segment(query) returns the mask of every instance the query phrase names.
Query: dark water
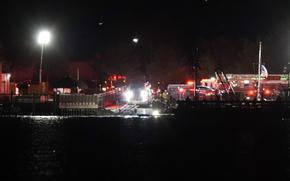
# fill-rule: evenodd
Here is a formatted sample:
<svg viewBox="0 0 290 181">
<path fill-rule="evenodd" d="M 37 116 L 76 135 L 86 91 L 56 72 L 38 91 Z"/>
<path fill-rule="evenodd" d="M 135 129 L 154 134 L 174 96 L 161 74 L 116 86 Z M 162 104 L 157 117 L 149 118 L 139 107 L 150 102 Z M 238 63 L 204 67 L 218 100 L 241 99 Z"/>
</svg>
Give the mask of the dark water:
<svg viewBox="0 0 290 181">
<path fill-rule="evenodd" d="M 242 121 L 238 119 L 221 120 L 197 119 L 191 115 L 186 116 L 167 116 L 156 118 L 114 118 L 110 117 L 96 118 L 64 118 L 52 117 L 0 118 L 1 144 L 0 158 L 1 170 L 0 180 L 170 180 L 278 180 L 287 180 L 288 158 L 288 149 L 287 126 L 283 120 L 263 120 L 253 121 L 253 119 Z"/>
</svg>

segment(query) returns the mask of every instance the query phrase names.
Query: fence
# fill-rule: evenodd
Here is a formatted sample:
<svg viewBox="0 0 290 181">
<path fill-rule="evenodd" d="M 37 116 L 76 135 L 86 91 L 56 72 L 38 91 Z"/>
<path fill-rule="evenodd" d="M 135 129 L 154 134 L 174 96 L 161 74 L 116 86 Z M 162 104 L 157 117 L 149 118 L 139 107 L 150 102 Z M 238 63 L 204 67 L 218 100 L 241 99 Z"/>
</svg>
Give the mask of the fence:
<svg viewBox="0 0 290 181">
<path fill-rule="evenodd" d="M 104 108 L 104 107 L 118 104 L 119 100 L 120 100 L 120 96 L 119 92 L 114 91 L 110 91 L 110 92 L 103 93 L 91 95 L 77 94 L 67 94 L 69 95 L 63 94 L 57 96 L 58 108 L 61 109 L 91 109 Z"/>
</svg>

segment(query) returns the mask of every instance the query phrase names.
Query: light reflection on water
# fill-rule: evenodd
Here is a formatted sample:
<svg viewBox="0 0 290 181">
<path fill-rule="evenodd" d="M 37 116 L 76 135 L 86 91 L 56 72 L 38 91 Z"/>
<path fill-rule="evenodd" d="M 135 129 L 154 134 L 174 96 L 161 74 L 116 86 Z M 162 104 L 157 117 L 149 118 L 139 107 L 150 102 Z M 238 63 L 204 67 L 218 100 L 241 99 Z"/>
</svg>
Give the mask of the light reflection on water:
<svg viewBox="0 0 290 181">
<path fill-rule="evenodd" d="M 97 125 L 90 130 L 82 130 L 87 131 L 78 136 L 82 137 L 84 134 L 98 132 L 102 129 L 104 129 L 105 135 L 109 134 L 110 130 L 119 125 L 121 128 L 124 135 L 128 137 L 134 146 L 138 151 L 139 156 L 145 150 L 139 150 L 140 144 L 142 147 L 143 139 L 146 139 L 141 135 L 145 135 L 144 129 L 148 129 L 149 124 L 146 124 L 147 120 L 157 120 L 162 116 L 126 115 L 88 116 L 31 116 L 28 115 L 24 116 L 19 116 L 15 119 L 20 119 L 24 125 L 27 133 L 24 138 L 25 144 L 25 148 L 21 154 L 20 159 L 21 159 L 20 170 L 21 177 L 26 178 L 31 176 L 35 179 L 52 178 L 61 178 L 65 173 L 66 154 L 67 140 L 65 139 L 71 136 L 75 137 L 74 135 L 68 134 L 67 129 L 71 129 L 78 131 L 77 127 L 68 128 L 73 122 L 80 126 L 82 125 L 86 127 L 96 122 Z M 109 127 L 102 128 L 102 124 L 108 124 L 105 122 L 114 122 L 117 121 L 116 123 Z M 97 140 L 101 138 L 95 137 Z"/>
<path fill-rule="evenodd" d="M 175 121 L 175 117 L 171 115 L 162 115 L 159 117 L 136 115 L 109 115 L 107 116 L 20 116 L 16 118 L 22 125 L 21 130 L 25 130 L 23 136 L 22 140 L 25 147 L 21 149 L 20 158 L 20 172 L 21 178 L 33 177 L 33 180 L 60 180 L 68 175 L 73 177 L 76 172 L 94 174 L 98 169 L 98 173 L 104 176 L 105 180 L 112 180 L 109 170 L 116 175 L 121 175 L 129 171 L 136 174 L 132 178 L 138 178 L 143 174 L 152 174 L 161 170 L 162 174 L 174 173 L 174 171 L 182 173 L 188 167 L 182 167 L 183 162 L 197 165 L 196 169 L 200 169 L 200 165 L 212 170 L 219 169 L 221 161 L 231 164 L 231 155 L 238 161 L 235 166 L 247 170 L 252 171 L 250 166 L 255 163 L 254 154 L 257 149 L 256 131 L 240 129 L 239 132 L 233 131 L 229 126 L 204 124 L 201 121 L 196 124 L 191 124 L 196 120 L 184 123 L 184 126 L 182 120 L 179 126 Z M 271 147 L 266 145 L 268 150 L 259 149 L 266 153 Z M 214 163 L 212 167 L 208 166 L 207 163 Z M 193 160 L 196 162 L 187 162 L 187 160 Z M 276 158 L 273 153 L 270 157 Z M 87 168 L 92 169 L 90 173 Z M 228 161 L 223 159 L 228 157 Z M 232 152 L 228 151 L 223 150 L 232 150 Z M 217 149 L 217 153 L 213 151 Z"/>
<path fill-rule="evenodd" d="M 37 115 L 33 116 L 29 115 L 21 115 L 16 117 L 20 118 L 29 119 L 39 122 L 48 123 L 50 123 L 50 121 L 56 121 L 71 118 L 123 118 L 127 119 L 134 118 L 139 118 L 143 119 L 156 118 L 165 117 L 163 116 L 170 117 L 175 115 L 173 114 L 167 114 L 151 115 L 147 115 L 139 114 L 141 115 L 131 114 L 127 115 L 121 114 L 123 115 L 81 115 L 63 116 L 43 116 Z"/>
<path fill-rule="evenodd" d="M 21 174 L 22 174 L 25 179 L 27 176 L 32 177 L 36 179 L 59 177 L 63 174 L 63 163 L 62 159 L 64 154 L 64 139 L 63 125 L 62 121 L 63 117 L 55 116 L 19 116 L 21 120 L 25 126 L 24 128 L 27 133 L 24 139 L 25 144 L 25 148 L 22 154 L 22 161 L 20 165 Z"/>
</svg>

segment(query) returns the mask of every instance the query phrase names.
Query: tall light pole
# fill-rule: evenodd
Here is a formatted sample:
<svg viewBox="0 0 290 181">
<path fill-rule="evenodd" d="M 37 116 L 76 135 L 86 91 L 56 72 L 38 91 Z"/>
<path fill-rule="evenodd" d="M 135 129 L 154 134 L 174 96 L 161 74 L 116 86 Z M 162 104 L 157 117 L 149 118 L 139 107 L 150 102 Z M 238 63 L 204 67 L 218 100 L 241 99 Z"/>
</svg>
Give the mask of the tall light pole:
<svg viewBox="0 0 290 181">
<path fill-rule="evenodd" d="M 46 45 L 50 42 L 51 36 L 50 32 L 45 30 L 46 31 L 41 31 L 39 32 L 37 40 L 38 42 L 41 46 L 41 55 L 40 59 L 39 74 L 39 84 L 43 83 L 42 82 L 42 69 L 43 57 L 45 45 Z"/>
<path fill-rule="evenodd" d="M 197 90 L 196 90 L 198 83 L 197 85 L 198 77 L 198 69 L 200 68 L 199 63 L 199 50 L 200 49 L 196 48 L 194 54 L 194 60 L 195 58 L 193 67 L 194 71 L 194 100 L 198 100 Z"/>
<path fill-rule="evenodd" d="M 257 100 L 260 101 L 261 97 L 260 91 L 261 87 L 261 55 L 262 47 L 262 43 L 260 40 L 259 45 L 259 55 L 258 70 L 258 85 L 257 96 Z"/>
</svg>

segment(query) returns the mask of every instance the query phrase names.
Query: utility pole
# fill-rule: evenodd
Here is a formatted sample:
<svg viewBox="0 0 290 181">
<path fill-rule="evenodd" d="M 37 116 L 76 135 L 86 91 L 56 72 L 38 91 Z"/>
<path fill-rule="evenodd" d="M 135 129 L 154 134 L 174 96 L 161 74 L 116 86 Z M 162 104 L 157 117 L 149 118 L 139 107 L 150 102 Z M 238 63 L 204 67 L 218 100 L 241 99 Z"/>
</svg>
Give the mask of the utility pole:
<svg viewBox="0 0 290 181">
<path fill-rule="evenodd" d="M 261 53 L 262 47 L 262 43 L 260 40 L 259 45 L 259 55 L 258 70 L 258 81 L 257 100 L 260 101 L 261 97 L 260 91 L 261 87 Z"/>
<path fill-rule="evenodd" d="M 79 81 L 79 66 L 77 69 L 77 81 Z"/>
<path fill-rule="evenodd" d="M 39 75 L 39 84 L 43 83 L 42 82 L 42 67 L 43 61 L 44 47 L 46 45 L 42 44 L 41 47 L 41 55 L 40 60 Z"/>
<path fill-rule="evenodd" d="M 198 77 L 199 62 L 198 57 L 199 59 L 198 54 L 198 48 L 196 48 L 195 55 L 195 60 L 193 68 L 194 70 L 194 99 L 197 100 L 197 90 L 196 92 Z"/>
<path fill-rule="evenodd" d="M 288 81 L 287 94 L 288 100 L 290 96 L 290 62 L 288 62 Z"/>
</svg>

